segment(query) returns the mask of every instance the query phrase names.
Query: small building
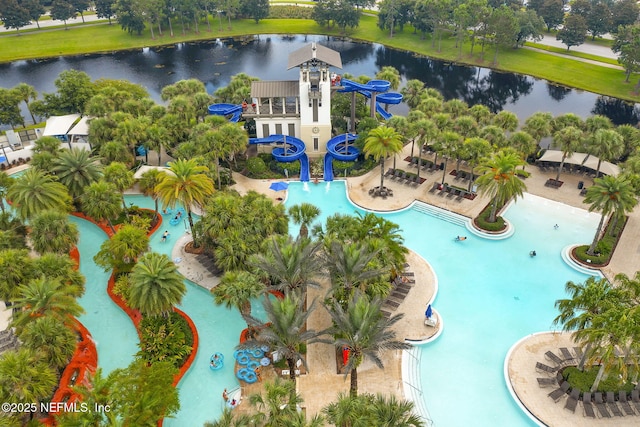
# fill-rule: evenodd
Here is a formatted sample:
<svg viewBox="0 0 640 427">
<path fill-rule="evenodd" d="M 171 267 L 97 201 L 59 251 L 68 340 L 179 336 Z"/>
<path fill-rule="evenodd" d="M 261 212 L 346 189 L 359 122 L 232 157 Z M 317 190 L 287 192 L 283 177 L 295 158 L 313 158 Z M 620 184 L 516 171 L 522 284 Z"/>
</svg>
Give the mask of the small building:
<svg viewBox="0 0 640 427">
<path fill-rule="evenodd" d="M 340 53 L 313 42 L 291 53 L 288 58 L 288 70 L 296 67 L 300 69 L 298 81 L 252 81 L 251 92 L 252 104 L 244 106 L 243 117 L 255 120 L 257 138 L 264 138 L 276 134 L 297 137 L 305 143 L 307 154 L 312 157 L 320 157 L 326 153 L 326 142 L 332 137 L 331 114 L 331 92 L 340 88 L 334 84 L 330 67 L 342 68 Z"/>
</svg>

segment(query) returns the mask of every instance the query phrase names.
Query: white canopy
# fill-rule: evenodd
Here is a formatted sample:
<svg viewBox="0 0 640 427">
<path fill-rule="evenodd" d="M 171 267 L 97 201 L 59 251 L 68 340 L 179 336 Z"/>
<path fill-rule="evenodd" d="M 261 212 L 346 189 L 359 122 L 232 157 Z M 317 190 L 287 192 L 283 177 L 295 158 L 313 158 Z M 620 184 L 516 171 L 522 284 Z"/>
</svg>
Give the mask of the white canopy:
<svg viewBox="0 0 640 427">
<path fill-rule="evenodd" d="M 599 161 L 598 157 L 584 153 L 575 153 L 565 159 L 565 164 L 581 165 L 595 171 Z M 563 152 L 559 150 L 547 150 L 539 160 L 539 161 L 560 163 L 562 160 Z M 603 160 L 599 168 L 601 173 L 614 176 L 619 174 L 620 170 L 618 166 L 612 163 Z"/>
<path fill-rule="evenodd" d="M 69 114 L 71 115 L 59 116 L 53 116 L 47 119 L 46 125 L 42 136 L 53 136 L 66 135 L 72 127 L 75 122 L 80 118 L 80 114 Z"/>
<path fill-rule="evenodd" d="M 88 122 L 89 118 L 90 117 L 84 116 L 74 125 L 67 133 L 68 135 L 87 136 L 89 133 L 89 126 Z"/>
</svg>

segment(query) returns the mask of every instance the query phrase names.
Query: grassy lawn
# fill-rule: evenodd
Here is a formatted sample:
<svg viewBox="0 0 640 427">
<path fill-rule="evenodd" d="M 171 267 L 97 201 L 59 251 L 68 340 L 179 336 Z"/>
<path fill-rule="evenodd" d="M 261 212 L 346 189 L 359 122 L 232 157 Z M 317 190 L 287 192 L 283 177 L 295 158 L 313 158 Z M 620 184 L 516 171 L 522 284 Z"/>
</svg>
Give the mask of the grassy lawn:
<svg viewBox="0 0 640 427">
<path fill-rule="evenodd" d="M 218 20 L 211 19 L 212 32 L 207 32 L 206 24 L 200 26 L 200 34 L 189 32 L 182 36 L 180 24 L 174 25 L 175 36 L 171 38 L 166 30 L 162 37 L 151 39 L 149 29 L 145 30 L 141 36 L 131 35 L 121 30 L 117 24 L 81 27 L 72 27 L 66 31 L 37 31 L 20 35 L 12 34 L 0 38 L 0 62 L 8 62 L 22 59 L 41 58 L 130 49 L 189 41 L 257 34 L 326 34 L 379 43 L 398 49 L 462 64 L 485 66 L 500 70 L 526 74 L 552 81 L 560 84 L 633 101 L 640 101 L 640 96 L 632 93 L 637 76 L 628 83 L 624 83 L 624 72 L 595 65 L 524 49 L 500 49 L 498 56 L 498 64 L 493 64 L 494 49 L 487 47 L 484 60 L 480 59 L 480 46 L 476 45 L 473 58 L 469 55 L 470 43 L 465 43 L 461 57 L 453 39 L 443 38 L 440 52 L 431 46 L 430 34 L 424 40 L 409 27 L 389 38 L 388 32 L 383 32 L 377 28 L 377 17 L 363 15 L 359 27 L 344 34 L 337 28 L 326 29 L 309 20 L 266 19 L 257 24 L 251 20 L 233 20 L 231 30 L 227 29 L 227 22 L 223 21 L 222 31 L 218 31 Z"/>
<path fill-rule="evenodd" d="M 616 59 L 613 59 L 585 53 L 573 51 L 568 51 L 563 48 L 559 48 L 531 42 L 526 42 L 526 46 L 534 47 L 534 48 L 550 52 L 557 53 L 567 56 L 582 58 L 604 63 L 620 66 L 620 65 Z"/>
</svg>

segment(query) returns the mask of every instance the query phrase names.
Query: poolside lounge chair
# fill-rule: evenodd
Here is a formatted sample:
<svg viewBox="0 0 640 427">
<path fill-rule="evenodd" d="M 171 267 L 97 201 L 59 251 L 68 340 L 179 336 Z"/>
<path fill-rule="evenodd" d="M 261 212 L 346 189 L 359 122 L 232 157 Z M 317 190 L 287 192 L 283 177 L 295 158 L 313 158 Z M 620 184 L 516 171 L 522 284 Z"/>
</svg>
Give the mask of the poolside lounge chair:
<svg viewBox="0 0 640 427">
<path fill-rule="evenodd" d="M 584 411 L 584 416 L 592 418 L 596 418 L 596 416 L 593 407 L 591 392 L 584 392 L 583 395 L 583 399 L 582 399 Z"/>
<path fill-rule="evenodd" d="M 563 360 L 553 352 L 552 351 L 548 351 L 544 354 L 547 359 L 552 361 L 558 365 L 563 365 Z"/>
<path fill-rule="evenodd" d="M 539 377 L 538 376 L 537 381 L 540 387 L 543 388 L 553 386 L 558 384 L 557 380 L 554 378 L 545 377 L 541 378 Z"/>
<path fill-rule="evenodd" d="M 596 392 L 594 395 L 594 403 L 601 417 L 606 418 L 611 418 L 611 415 L 608 410 L 605 404 L 604 403 L 601 392 Z"/>
<path fill-rule="evenodd" d="M 394 170 L 393 168 L 389 168 L 385 174 L 383 175 L 386 177 L 390 176 L 394 174 Z"/>
<path fill-rule="evenodd" d="M 628 415 L 635 415 L 635 413 L 629 402 L 627 397 L 627 393 L 623 390 L 618 391 L 618 400 L 625 413 Z"/>
<path fill-rule="evenodd" d="M 606 403 L 608 407 L 615 416 L 619 416 L 620 417 L 624 416 L 624 415 L 617 404 L 615 400 L 615 397 L 614 392 L 609 391 L 607 392 L 606 393 Z"/>
<path fill-rule="evenodd" d="M 435 191 L 439 188 L 440 184 L 438 182 L 434 182 L 431 189 L 430 188 L 429 193 L 435 193 Z"/>
<path fill-rule="evenodd" d="M 551 367 L 547 365 L 540 362 L 536 362 L 536 370 L 539 371 L 545 372 L 549 374 L 554 374 L 558 371 L 559 367 Z"/>
<path fill-rule="evenodd" d="M 631 393 L 631 398 L 637 411 L 640 412 L 640 390 L 637 389 L 633 389 Z"/>
<path fill-rule="evenodd" d="M 574 361 L 574 357 L 572 353 L 570 352 L 568 348 L 564 347 L 563 347 L 559 349 L 564 359 L 564 363 L 570 362 Z"/>
<path fill-rule="evenodd" d="M 555 389 L 547 395 L 555 401 L 553 402 L 556 402 L 566 395 L 570 387 L 570 385 L 567 381 L 563 381 L 559 388 Z"/>
<path fill-rule="evenodd" d="M 573 350 L 576 356 L 576 359 L 578 362 L 583 358 L 584 354 L 584 353 L 581 347 L 573 347 Z"/>
<path fill-rule="evenodd" d="M 577 406 L 580 393 L 580 390 L 576 388 L 573 389 L 572 389 L 570 394 L 565 403 L 565 404 L 564 408 L 572 412 L 574 414 Z"/>
</svg>

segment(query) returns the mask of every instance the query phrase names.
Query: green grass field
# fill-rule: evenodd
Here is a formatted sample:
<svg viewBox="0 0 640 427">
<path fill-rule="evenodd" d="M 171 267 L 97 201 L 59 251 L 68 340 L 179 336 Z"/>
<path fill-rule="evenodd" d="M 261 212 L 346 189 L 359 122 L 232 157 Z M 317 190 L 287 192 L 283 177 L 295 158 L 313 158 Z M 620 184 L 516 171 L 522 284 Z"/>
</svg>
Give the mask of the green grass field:
<svg viewBox="0 0 640 427">
<path fill-rule="evenodd" d="M 490 67 L 498 70 L 521 73 L 549 80 L 564 85 L 632 101 L 640 101 L 640 95 L 633 93 L 635 81 L 624 83 L 625 76 L 623 71 L 581 62 L 569 58 L 559 57 L 525 49 L 500 49 L 497 63 L 493 65 L 494 47 L 487 47 L 484 60 L 480 59 L 480 46 L 476 45 L 473 57 L 469 56 L 470 44 L 465 43 L 461 57 L 453 39 L 443 38 L 440 51 L 431 47 L 430 35 L 423 39 L 409 27 L 390 38 L 388 32 L 382 32 L 377 26 L 377 16 L 362 16 L 359 27 L 344 34 L 337 28 L 324 28 L 310 20 L 266 19 L 257 24 L 251 20 L 233 20 L 231 29 L 227 28 L 228 23 L 223 20 L 221 32 L 217 19 L 211 19 L 211 32 L 207 31 L 206 24 L 201 25 L 199 35 L 192 32 L 182 35 L 180 24 L 174 24 L 174 38 L 166 31 L 152 40 L 148 28 L 140 35 L 131 35 L 121 30 L 117 23 L 88 26 L 74 26 L 67 30 L 42 30 L 18 35 L 11 33 L 0 37 L 0 62 L 8 62 L 23 59 L 41 58 L 92 53 L 99 53 L 223 37 L 231 37 L 258 34 L 325 34 L 384 44 L 391 47 L 457 63 Z"/>
</svg>

